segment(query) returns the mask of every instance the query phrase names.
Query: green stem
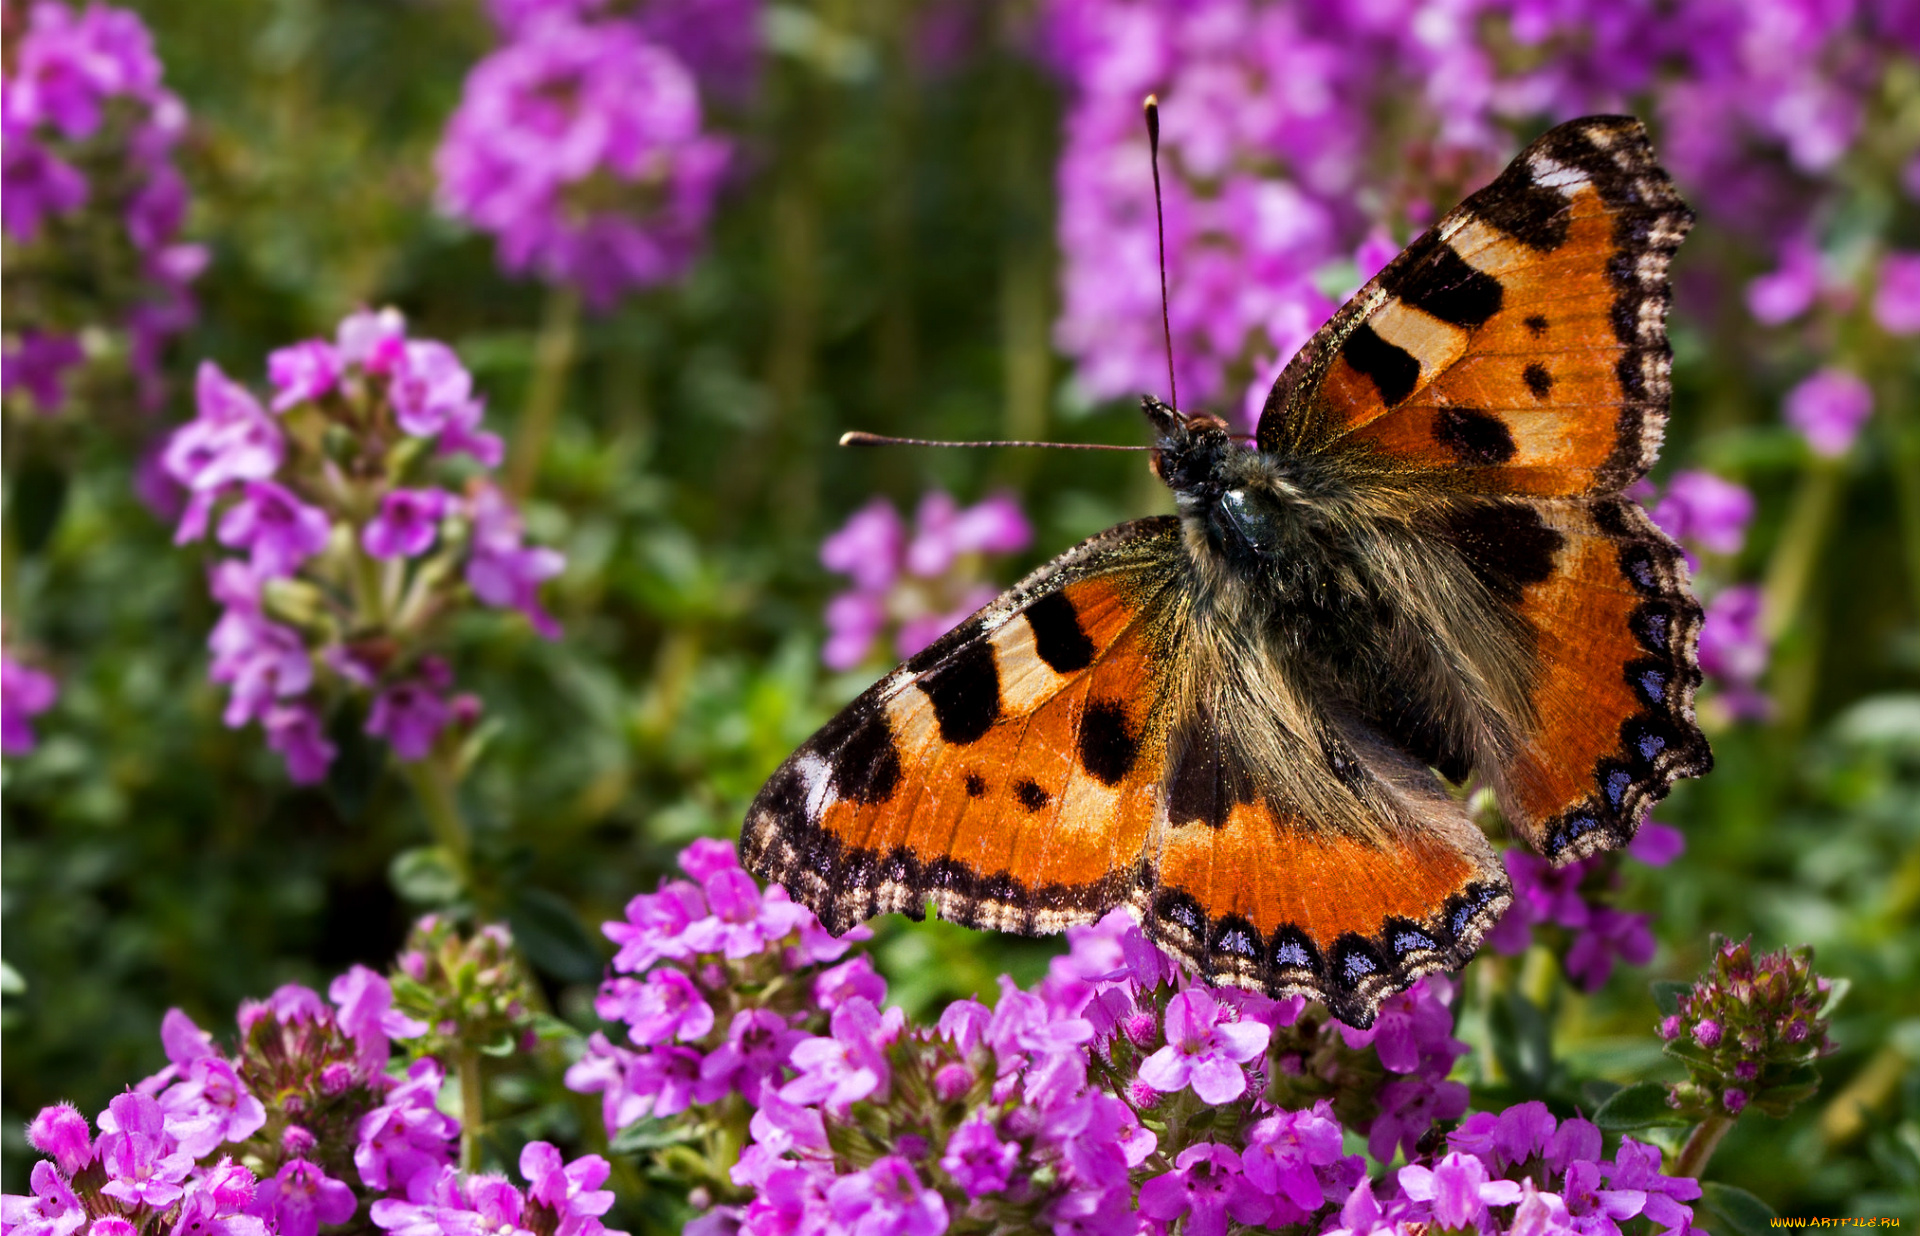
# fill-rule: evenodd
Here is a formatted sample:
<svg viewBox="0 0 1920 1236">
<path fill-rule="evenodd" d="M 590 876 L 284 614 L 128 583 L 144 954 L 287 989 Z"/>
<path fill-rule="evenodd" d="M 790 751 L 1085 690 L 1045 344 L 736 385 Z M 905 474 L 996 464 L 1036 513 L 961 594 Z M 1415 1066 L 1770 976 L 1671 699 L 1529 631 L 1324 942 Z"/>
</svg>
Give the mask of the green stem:
<svg viewBox="0 0 1920 1236">
<path fill-rule="evenodd" d="M 1679 1153 L 1672 1175 L 1699 1179 L 1720 1142 L 1735 1123 L 1732 1116 L 1715 1115 L 1708 1118 L 1694 1129 Z"/>
<path fill-rule="evenodd" d="M 528 400 L 521 417 L 508 464 L 507 489 L 516 500 L 525 498 L 531 490 L 564 398 L 566 383 L 575 353 L 581 303 L 578 291 L 568 283 L 555 283 L 549 292 L 535 352 L 535 366 Z"/>
<path fill-rule="evenodd" d="M 1767 569 L 1762 621 L 1769 638 L 1777 638 L 1795 627 L 1821 550 L 1825 542 L 1839 498 L 1845 461 L 1816 457 L 1800 485 L 1779 542 Z"/>
<path fill-rule="evenodd" d="M 469 864 L 470 834 L 459 808 L 455 788 L 457 780 L 451 768 L 452 754 L 437 748 L 424 760 L 400 764 L 416 795 L 436 842 L 447 852 L 463 888 L 471 889 Z"/>
<path fill-rule="evenodd" d="M 484 1090 L 481 1072 L 482 1061 L 479 1053 L 471 1047 L 463 1046 L 457 1050 L 456 1069 L 461 1098 L 461 1169 L 469 1173 L 479 1170 L 479 1141 L 484 1119 Z"/>
<path fill-rule="evenodd" d="M 1916 419 L 1907 405 L 1904 391 L 1897 389 L 1877 400 L 1889 424 L 1895 488 L 1898 501 L 1907 572 L 1916 621 L 1920 623 L 1920 419 Z"/>
</svg>

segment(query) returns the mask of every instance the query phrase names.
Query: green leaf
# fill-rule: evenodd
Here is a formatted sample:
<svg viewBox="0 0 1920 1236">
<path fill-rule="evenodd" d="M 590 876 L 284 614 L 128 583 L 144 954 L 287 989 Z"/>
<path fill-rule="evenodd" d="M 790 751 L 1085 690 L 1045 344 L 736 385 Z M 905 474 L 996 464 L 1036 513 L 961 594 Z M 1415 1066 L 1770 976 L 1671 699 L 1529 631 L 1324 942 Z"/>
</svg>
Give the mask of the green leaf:
<svg viewBox="0 0 1920 1236">
<path fill-rule="evenodd" d="M 644 1118 L 621 1130 L 610 1142 L 609 1148 L 612 1153 L 633 1153 L 658 1150 L 691 1142 L 698 1137 L 698 1129 L 671 1121 Z"/>
<path fill-rule="evenodd" d="M 1589 1109 L 1597 1110 L 1624 1088 L 1621 1084 L 1601 1079 L 1592 1079 L 1584 1083 L 1581 1088 L 1582 1098 Z"/>
<path fill-rule="evenodd" d="M 1507 1074 L 1524 1093 L 1537 1096 L 1546 1092 L 1553 1068 L 1551 1025 L 1544 1012 L 1524 995 L 1516 991 L 1491 1005 L 1490 1020 L 1496 1057 Z"/>
<path fill-rule="evenodd" d="M 1641 1082 L 1626 1087 L 1613 1095 L 1594 1113 L 1593 1121 L 1602 1131 L 1621 1132 L 1662 1126 L 1675 1127 L 1692 1123 L 1687 1118 L 1669 1107 L 1667 1100 L 1668 1089 L 1663 1083 Z"/>
<path fill-rule="evenodd" d="M 1702 1203 L 1737 1236 L 1768 1236 L 1775 1213 L 1769 1205 L 1754 1195 L 1734 1186 L 1714 1181 L 1702 1182 Z"/>
<path fill-rule="evenodd" d="M 388 872 L 389 879 L 396 892 L 405 900 L 421 906 L 443 906 L 455 900 L 463 889 L 457 866 L 443 847 L 427 846 L 405 850 L 396 855 L 389 865 Z"/>
<path fill-rule="evenodd" d="M 1652 997 L 1657 1007 L 1663 1016 L 1678 1015 L 1680 997 L 1692 989 L 1692 984 L 1678 981 L 1663 980 L 1653 982 L 1650 986 Z"/>
<path fill-rule="evenodd" d="M 517 943 L 531 964 L 556 979 L 570 983 L 592 982 L 600 976 L 603 965 L 602 953 L 569 905 L 555 894 L 536 888 L 519 890 L 507 908 L 506 915 Z"/>
</svg>

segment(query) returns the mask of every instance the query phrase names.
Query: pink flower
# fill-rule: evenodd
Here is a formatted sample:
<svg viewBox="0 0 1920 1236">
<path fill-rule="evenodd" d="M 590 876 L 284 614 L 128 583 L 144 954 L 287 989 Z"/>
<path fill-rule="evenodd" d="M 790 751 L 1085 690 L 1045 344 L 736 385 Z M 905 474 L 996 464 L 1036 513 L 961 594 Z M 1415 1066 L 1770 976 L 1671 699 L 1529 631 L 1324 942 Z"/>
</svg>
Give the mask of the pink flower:
<svg viewBox="0 0 1920 1236">
<path fill-rule="evenodd" d="M 820 1103 L 829 1113 L 844 1119 L 854 1102 L 886 1096 L 892 1074 L 883 1051 L 904 1029 L 906 1015 L 898 1008 L 889 1009 L 884 1016 L 869 1001 L 855 997 L 833 1012 L 830 1036 L 804 1039 L 792 1048 L 791 1063 L 799 1075 L 781 1087 L 780 1096 L 791 1103 Z"/>
<path fill-rule="evenodd" d="M 274 703 L 261 718 L 269 748 L 281 754 L 293 783 L 303 785 L 316 784 L 324 780 L 337 752 L 337 746 L 327 738 L 320 716 L 314 708 L 303 703 Z"/>
<path fill-rule="evenodd" d="M 378 514 L 362 530 L 362 546 L 369 555 L 379 559 L 418 556 L 431 547 L 437 534 L 440 519 L 446 514 L 452 502 L 452 496 L 438 488 L 422 489 L 393 489 L 383 496 Z"/>
<path fill-rule="evenodd" d="M 364 1186 L 385 1192 L 405 1189 L 423 1172 L 432 1172 L 451 1161 L 451 1142 L 459 1133 L 459 1123 L 439 1112 L 434 1104 L 445 1074 L 437 1062 L 428 1056 L 414 1062 L 403 1081 L 386 1095 L 386 1102 L 363 1116 L 356 1131 L 358 1140 L 353 1159 Z"/>
<path fill-rule="evenodd" d="M 284 1164 L 274 1176 L 260 1183 L 249 1213 L 269 1222 L 277 1236 L 316 1236 L 319 1224 L 340 1224 L 351 1218 L 358 1205 L 351 1186 L 327 1176 L 321 1167 L 305 1160 L 296 1158 Z"/>
<path fill-rule="evenodd" d="M 1747 287 L 1747 305 L 1755 319 L 1767 325 L 1781 325 L 1806 312 L 1812 305 L 1820 290 L 1821 276 L 1819 251 L 1804 239 L 1787 242 L 1781 251 L 1780 264 L 1775 271 L 1752 280 Z"/>
<path fill-rule="evenodd" d="M 113 1099 L 100 1121 L 102 1132 L 97 1151 L 108 1178 L 99 1190 L 105 1195 L 130 1206 L 167 1207 L 183 1195 L 181 1184 L 194 1164 L 194 1156 L 186 1150 L 173 1148 L 160 1105 L 152 1097 L 128 1092 Z"/>
<path fill-rule="evenodd" d="M 63 379 L 66 371 L 84 360 L 85 353 L 78 340 L 67 334 L 24 329 L 17 339 L 8 339 L 0 356 L 0 394 L 10 394 L 17 390 L 27 390 L 42 413 L 58 412 L 64 403 Z M 10 173 L 6 179 L 8 198 L 19 192 Z M 12 169 L 12 153 L 7 153 L 9 174 Z"/>
<path fill-rule="evenodd" d="M 230 1063 L 217 1055 L 206 1055 L 190 1061 L 183 1071 L 184 1077 L 159 1097 L 169 1130 L 178 1140 L 180 1148 L 196 1160 L 209 1154 L 224 1141 L 244 1141 L 265 1125 L 267 1117 L 263 1103 L 247 1090 Z"/>
<path fill-rule="evenodd" d="M 807 1036 L 791 1028 L 780 1015 L 765 1009 L 743 1009 L 736 1013 L 730 1023 L 727 1038 L 701 1064 L 702 1081 L 723 1084 L 749 1096 L 759 1093 L 762 1079 L 777 1078 L 790 1057 L 793 1046 Z"/>
<path fill-rule="evenodd" d="M 848 999 L 858 996 L 877 1005 L 886 998 L 886 983 L 875 971 L 870 958 L 864 954 L 821 973 L 814 981 L 813 989 L 814 999 L 822 1008 L 830 1012 Z"/>
<path fill-rule="evenodd" d="M 389 394 L 399 426 L 407 433 L 417 437 L 432 437 L 440 433 L 450 419 L 460 414 L 473 403 L 471 376 L 452 349 L 439 341 L 421 340 L 403 343 L 396 363 L 390 370 Z"/>
<path fill-rule="evenodd" d="M 1513 1181 L 1490 1180 L 1486 1166 L 1478 1158 L 1452 1151 L 1432 1169 L 1416 1164 L 1400 1168 L 1397 1178 L 1403 1193 L 1412 1200 L 1428 1204 L 1434 1225 L 1451 1229 L 1476 1228 L 1486 1219 L 1489 1205 L 1513 1205 L 1521 1199 L 1521 1187 Z"/>
<path fill-rule="evenodd" d="M 1627 853 L 1636 860 L 1654 867 L 1665 866 L 1685 851 L 1685 837 L 1679 830 L 1649 819 L 1642 824 L 1627 848 Z"/>
<path fill-rule="evenodd" d="M 38 743 L 29 720 L 50 708 L 58 696 L 58 684 L 52 676 L 15 660 L 10 653 L 0 653 L 0 753 L 17 756 L 31 752 Z"/>
<path fill-rule="evenodd" d="M 426 1023 L 409 1017 L 392 1008 L 392 989 L 385 977 L 363 965 L 354 965 L 330 982 L 328 996 L 338 1009 L 335 1021 L 341 1033 L 352 1040 L 356 1047 L 356 1065 L 363 1077 L 376 1078 L 384 1072 L 390 1053 L 389 1038 L 414 1038 L 426 1033 L 429 1028 Z"/>
<path fill-rule="evenodd" d="M 70 1177 L 92 1161 L 93 1149 L 91 1130 L 86 1118 L 72 1104 L 63 1103 L 43 1108 L 28 1126 L 27 1141 L 36 1149 L 52 1157 L 62 1172 Z"/>
<path fill-rule="evenodd" d="M 898 575 L 905 544 L 905 528 L 897 509 L 884 498 L 875 498 L 849 518 L 846 524 L 823 542 L 820 551 L 820 563 L 831 571 L 850 576 L 861 593 L 883 593 Z"/>
<path fill-rule="evenodd" d="M 1262 1023 L 1233 1021 L 1209 990 L 1197 987 L 1172 997 L 1164 1019 L 1168 1043 L 1140 1065 L 1140 1079 L 1162 1092 L 1173 1092 L 1190 1085 L 1203 1101 L 1214 1106 L 1231 1101 L 1245 1092 L 1248 1081 L 1240 1066 L 1265 1052 L 1272 1030 Z"/>
<path fill-rule="evenodd" d="M 1310 1110 L 1284 1112 L 1262 1119 L 1249 1130 L 1241 1164 L 1248 1180 L 1263 1192 L 1283 1199 L 1302 1212 L 1316 1211 L 1323 1203 L 1323 1188 L 1317 1170 L 1344 1158 L 1340 1126 L 1332 1115 L 1329 1100 L 1322 1099 Z M 1306 1221 L 1304 1215 L 1281 1220 L 1289 1223 Z"/>
<path fill-rule="evenodd" d="M 387 738 L 401 761 L 415 762 L 428 757 L 441 731 L 453 720 L 453 710 L 436 690 L 424 680 L 416 678 L 395 683 L 376 696 L 365 727 L 366 734 Z"/>
<path fill-rule="evenodd" d="M 325 550 L 332 527 L 324 510 L 303 503 L 287 489 L 271 481 L 257 480 L 245 483 L 241 499 L 225 512 L 219 525 L 218 538 L 225 546 L 250 550 L 250 562 L 259 579 L 290 577 L 306 559 Z"/>
<path fill-rule="evenodd" d="M 273 351 L 268 358 L 268 376 L 277 391 L 270 408 L 274 413 L 281 413 L 300 403 L 318 399 L 333 389 L 339 378 L 341 362 L 333 348 L 323 340 L 307 340 Z"/>
<path fill-rule="evenodd" d="M 960 555 L 971 553 L 1014 553 L 1027 547 L 1032 541 L 1032 529 L 1014 498 L 1006 494 L 996 494 L 965 510 L 960 509 L 954 499 L 943 491 L 934 491 L 923 497 L 916 516 L 916 535 L 904 554 L 906 569 L 927 579 L 943 575 Z"/>
<path fill-rule="evenodd" d="M 1242 1176 L 1240 1158 L 1230 1147 L 1202 1142 L 1184 1149 L 1175 1160 L 1175 1171 L 1147 1180 L 1139 1190 L 1139 1211 L 1146 1216 L 1166 1223 L 1186 1215 L 1182 1231 L 1193 1236 L 1224 1236 L 1228 1216 L 1243 1224 L 1263 1224 L 1270 1208 L 1266 1199 Z"/>
<path fill-rule="evenodd" d="M 9 1195 L 0 1198 L 0 1215 L 10 1236 L 69 1236 L 87 1223 L 88 1215 L 66 1181 L 52 1163 L 42 1160 L 34 1164 L 30 1174 L 31 1196 Z"/>
<path fill-rule="evenodd" d="M 1610 975 L 1616 957 L 1633 965 L 1644 965 L 1651 960 L 1655 951 L 1655 942 L 1648 928 L 1651 916 L 1621 912 L 1605 906 L 1594 909 L 1589 926 L 1577 936 L 1567 955 L 1566 965 L 1569 976 L 1584 990 L 1591 992 L 1603 986 Z"/>
<path fill-rule="evenodd" d="M 898 1156 L 886 1156 L 875 1161 L 867 1169 L 838 1178 L 826 1189 L 826 1202 L 834 1220 L 853 1236 L 938 1236 L 947 1230 L 949 1216 L 945 1201 L 936 1190 L 924 1188 L 908 1160 Z"/>
<path fill-rule="evenodd" d="M 630 1036 L 636 1044 L 649 1046 L 675 1039 L 684 1042 L 693 1042 L 706 1036 L 714 1025 L 714 1013 L 692 981 L 679 969 L 663 967 L 650 972 L 620 1015 L 630 1026 Z"/>
<path fill-rule="evenodd" d="M 600 1188 L 610 1175 L 611 1164 L 599 1155 L 583 1155 L 570 1164 L 564 1162 L 560 1151 L 548 1142 L 529 1142 L 523 1149 L 519 1161 L 520 1172 L 529 1183 L 528 1194 L 531 1200 L 553 1210 L 561 1220 L 554 1236 L 570 1236 L 603 1230 L 597 1218 L 610 1210 L 615 1200 L 614 1192 Z"/>
<path fill-rule="evenodd" d="M 1874 317 L 1884 330 L 1891 334 L 1903 336 L 1920 333 L 1920 253 L 1893 252 L 1882 260 L 1873 306 Z"/>
<path fill-rule="evenodd" d="M 1653 519 L 1676 540 L 1695 542 L 1701 549 L 1724 554 L 1738 553 L 1744 542 L 1744 533 L 1754 514 L 1756 505 L 1751 493 L 1744 487 L 1701 470 L 1687 470 L 1674 475 L 1663 498 L 1652 508 Z"/>
<path fill-rule="evenodd" d="M 1840 369 L 1828 368 L 1818 371 L 1792 389 L 1785 399 L 1785 416 L 1790 425 L 1802 433 L 1815 453 L 1824 457 L 1837 458 L 1847 453 L 1859 431 L 1871 413 L 1873 401 L 1871 390 L 1858 376 Z"/>
<path fill-rule="evenodd" d="M 522 547 L 522 522 L 503 493 L 492 485 L 482 486 L 470 499 L 470 513 L 473 523 L 473 548 L 464 574 L 475 595 L 486 604 L 521 609 L 541 635 L 552 640 L 560 635 L 559 624 L 539 605 L 538 592 L 541 583 L 560 574 L 566 564 L 563 556 L 553 549 Z"/>
<path fill-rule="evenodd" d="M 952 1133 L 940 1165 L 971 1199 L 1007 1189 L 1020 1154 L 1019 1143 L 999 1140 L 991 1121 L 982 1113 L 975 1112 Z"/>
</svg>

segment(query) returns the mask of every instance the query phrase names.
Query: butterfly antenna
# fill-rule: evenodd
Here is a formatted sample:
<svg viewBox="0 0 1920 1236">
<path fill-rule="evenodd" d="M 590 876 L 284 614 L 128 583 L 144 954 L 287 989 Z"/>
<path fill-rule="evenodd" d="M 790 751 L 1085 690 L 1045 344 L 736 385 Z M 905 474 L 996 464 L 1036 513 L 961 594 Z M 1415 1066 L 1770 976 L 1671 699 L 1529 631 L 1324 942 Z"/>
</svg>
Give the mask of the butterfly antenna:
<svg viewBox="0 0 1920 1236">
<path fill-rule="evenodd" d="M 950 441 L 885 436 L 861 431 L 850 431 L 843 434 L 839 440 L 840 446 L 908 446 L 962 448 L 1015 447 L 1118 451 L 1142 451 L 1151 449 L 1145 446 L 1092 443 L 1063 443 L 1029 440 Z"/>
<path fill-rule="evenodd" d="M 1159 252 L 1159 269 L 1163 324 L 1169 383 L 1170 406 L 1177 409 L 1179 405 L 1174 373 L 1174 360 L 1171 336 L 1164 217 L 1160 173 L 1158 163 L 1159 137 L 1159 107 L 1156 95 L 1150 94 L 1144 99 L 1144 115 L 1149 138 L 1156 213 L 1156 223 Z"/>
</svg>

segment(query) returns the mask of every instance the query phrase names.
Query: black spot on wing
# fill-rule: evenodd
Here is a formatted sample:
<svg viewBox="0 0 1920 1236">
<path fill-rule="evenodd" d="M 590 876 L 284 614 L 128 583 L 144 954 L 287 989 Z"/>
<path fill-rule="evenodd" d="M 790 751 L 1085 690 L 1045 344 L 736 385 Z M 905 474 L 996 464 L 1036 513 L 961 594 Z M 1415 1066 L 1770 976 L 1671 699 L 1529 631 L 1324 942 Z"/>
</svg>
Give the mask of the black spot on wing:
<svg viewBox="0 0 1920 1236">
<path fill-rule="evenodd" d="M 1224 738 L 1205 711 L 1198 711 L 1181 725 L 1171 746 L 1175 753 L 1168 785 L 1169 823 L 1175 826 L 1197 822 L 1216 828 L 1224 827 L 1235 804 L 1252 801 L 1252 778 L 1246 773 L 1228 739 Z"/>
<path fill-rule="evenodd" d="M 1131 772 L 1139 755 L 1139 737 L 1131 731 L 1128 716 L 1122 704 L 1112 700 L 1100 700 L 1089 703 L 1081 722 L 1078 747 L 1081 764 L 1096 778 L 1109 786 L 1117 784 Z"/>
<path fill-rule="evenodd" d="M 1536 251 L 1549 252 L 1565 244 L 1570 226 L 1567 200 L 1559 191 L 1537 184 L 1526 159 L 1515 159 L 1496 180 L 1467 199 L 1464 206 L 1486 222 Z"/>
<path fill-rule="evenodd" d="M 1501 310 L 1504 289 L 1498 280 L 1471 267 L 1452 247 L 1430 232 L 1409 249 L 1409 259 L 1383 287 L 1405 303 L 1443 321 L 1465 328 L 1478 327 Z"/>
<path fill-rule="evenodd" d="M 984 796 L 987 791 L 987 782 L 977 773 L 970 772 L 965 775 L 964 784 L 967 795 L 972 798 L 979 798 Z"/>
<path fill-rule="evenodd" d="M 1096 649 L 1080 625 L 1076 609 L 1063 592 L 1055 591 L 1042 596 L 1023 612 L 1033 634 L 1036 651 L 1043 661 L 1057 673 L 1065 674 L 1084 669 L 1092 662 Z"/>
<path fill-rule="evenodd" d="M 822 750 L 831 750 L 830 763 L 833 790 L 839 798 L 863 804 L 882 803 L 891 798 L 901 778 L 901 763 L 885 711 L 875 709 L 862 717 L 849 718 L 852 724 L 844 739 L 829 746 L 827 741 L 819 744 Z"/>
<path fill-rule="evenodd" d="M 1442 410 L 1435 418 L 1432 431 L 1434 439 L 1449 450 L 1464 464 L 1483 466 L 1503 464 L 1513 458 L 1517 449 L 1509 429 L 1497 416 L 1472 408 L 1451 407 Z"/>
<path fill-rule="evenodd" d="M 1318 949 L 1304 931 L 1289 923 L 1277 928 L 1267 945 L 1268 963 L 1278 979 L 1288 978 L 1317 980 L 1323 972 L 1323 962 Z"/>
<path fill-rule="evenodd" d="M 1030 779 L 1024 779 L 1016 783 L 1014 790 L 1016 798 L 1024 809 L 1030 813 L 1038 812 L 1051 801 L 1051 795 L 1036 782 Z"/>
<path fill-rule="evenodd" d="M 1536 338 L 1544 337 L 1550 323 L 1544 315 L 1535 314 L 1525 318 L 1523 323 L 1531 335 Z"/>
<path fill-rule="evenodd" d="M 1000 715 L 999 680 L 992 647 L 988 641 L 977 640 L 958 649 L 944 662 L 923 676 L 916 684 L 932 703 L 943 740 L 955 744 L 970 744 L 986 734 Z"/>
<path fill-rule="evenodd" d="M 1497 597 L 1516 603 L 1526 586 L 1543 582 L 1552 575 L 1554 562 L 1566 538 L 1560 532 L 1546 525 L 1538 512 L 1529 505 L 1497 502 L 1476 502 L 1455 506 L 1444 517 L 1440 535 L 1453 545 L 1479 580 Z"/>
<path fill-rule="evenodd" d="M 1370 326 L 1363 323 L 1353 330 L 1341 346 L 1341 354 L 1354 369 L 1372 380 L 1388 407 L 1405 399 L 1416 387 L 1420 374 L 1420 363 L 1407 351 L 1382 339 Z"/>
<path fill-rule="evenodd" d="M 1262 959 L 1264 941 L 1251 922 L 1242 916 L 1229 914 L 1212 923 L 1207 947 L 1208 953 L 1230 959 L 1229 968 L 1242 968 L 1231 963 L 1249 963 L 1256 969 Z"/>
<path fill-rule="evenodd" d="M 1554 379 L 1543 364 L 1536 362 L 1527 365 L 1523 371 L 1523 380 L 1531 393 L 1536 399 L 1543 400 L 1549 396 L 1554 386 Z"/>
</svg>

